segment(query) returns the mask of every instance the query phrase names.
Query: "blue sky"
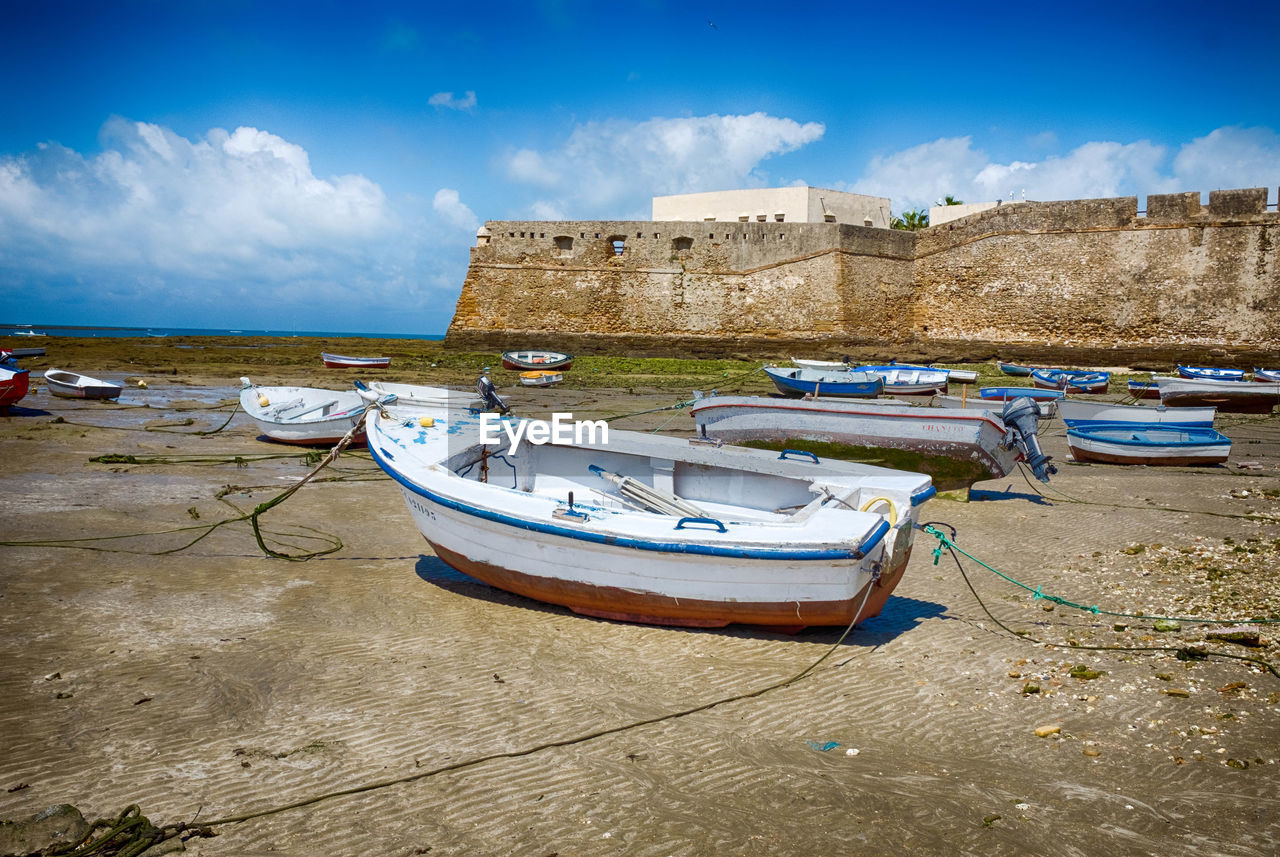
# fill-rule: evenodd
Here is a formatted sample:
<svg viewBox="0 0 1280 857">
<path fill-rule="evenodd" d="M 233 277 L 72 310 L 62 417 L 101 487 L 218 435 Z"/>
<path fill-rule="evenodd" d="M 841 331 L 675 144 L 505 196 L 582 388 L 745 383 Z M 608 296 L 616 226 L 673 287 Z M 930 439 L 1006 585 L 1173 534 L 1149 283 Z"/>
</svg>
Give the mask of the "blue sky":
<svg viewBox="0 0 1280 857">
<path fill-rule="evenodd" d="M 477 227 L 487 219 L 647 219 L 653 194 L 806 184 L 890 197 L 896 214 L 952 194 L 969 202 L 1000 198 L 1063 199 L 1267 186 L 1274 204 L 1280 179 L 1280 98 L 1267 71 L 1280 42 L 1280 2 L 1028 3 L 983 7 L 967 3 L 547 2 L 444 4 L 396 2 L 77 2 L 0 0 L 0 297 L 0 322 L 443 333 L 451 317 Z"/>
</svg>

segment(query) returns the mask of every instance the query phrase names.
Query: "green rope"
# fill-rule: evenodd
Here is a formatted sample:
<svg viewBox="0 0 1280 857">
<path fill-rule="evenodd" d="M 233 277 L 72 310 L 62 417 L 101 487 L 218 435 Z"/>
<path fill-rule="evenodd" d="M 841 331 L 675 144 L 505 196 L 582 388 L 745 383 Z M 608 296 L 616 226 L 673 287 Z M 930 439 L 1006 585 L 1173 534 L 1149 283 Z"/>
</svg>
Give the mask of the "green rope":
<svg viewBox="0 0 1280 857">
<path fill-rule="evenodd" d="M 933 550 L 934 565 L 938 564 L 944 549 L 961 554 L 1006 581 L 1032 594 L 1033 600 L 1043 600 L 1063 606 L 1097 615 L 1154 621 L 1159 620 L 1209 624 L 1280 624 L 1280 619 L 1220 619 L 1189 617 L 1156 616 L 1107 610 L 1095 605 L 1086 605 L 1074 602 L 1060 596 L 1044 593 L 1041 586 L 1033 587 L 1015 579 L 965 551 L 950 538 L 931 524 L 921 526 L 922 531 L 938 539 L 939 545 Z"/>
<path fill-rule="evenodd" d="M 312 538 L 330 542 L 327 547 L 298 554 L 289 554 L 268 547 L 259 519 L 263 514 L 286 500 L 314 478 L 320 471 L 338 458 L 354 438 L 364 421 L 357 421 L 347 433 L 310 472 L 299 481 L 267 502 L 260 504 L 251 512 L 205 525 L 196 525 L 143 534 L 122 534 L 72 539 L 0 541 L 0 546 L 30 546 L 63 547 L 102 551 L 151 555 L 168 555 L 188 549 L 207 537 L 219 528 L 230 524 L 249 521 L 259 548 L 268 556 L 291 561 L 305 561 L 341 550 L 345 546 L 340 538 L 306 527 L 299 527 L 316 535 L 301 534 L 303 538 Z M 143 552 L 106 548 L 84 543 L 191 531 L 202 531 L 194 539 L 178 547 L 162 551 Z M 285 536 L 280 532 L 266 532 L 279 540 Z"/>
<path fill-rule="evenodd" d="M 1066 644 L 1040 640 L 1032 637 L 1026 632 L 1015 631 L 993 614 L 977 591 L 960 561 L 954 543 L 950 543 L 947 548 L 969 590 L 987 617 L 1000 628 L 1020 640 L 1051 647 L 1077 650 L 1150 653 L 1155 652 L 1172 652 L 1179 660 L 1186 661 L 1206 660 L 1210 657 L 1243 661 L 1261 667 L 1280 679 L 1280 670 L 1270 663 L 1260 658 L 1186 646 L 1121 646 L 1112 644 L 1104 645 L 1087 645 L 1068 640 Z M 936 563 L 942 551 L 941 545 L 934 553 Z"/>
</svg>

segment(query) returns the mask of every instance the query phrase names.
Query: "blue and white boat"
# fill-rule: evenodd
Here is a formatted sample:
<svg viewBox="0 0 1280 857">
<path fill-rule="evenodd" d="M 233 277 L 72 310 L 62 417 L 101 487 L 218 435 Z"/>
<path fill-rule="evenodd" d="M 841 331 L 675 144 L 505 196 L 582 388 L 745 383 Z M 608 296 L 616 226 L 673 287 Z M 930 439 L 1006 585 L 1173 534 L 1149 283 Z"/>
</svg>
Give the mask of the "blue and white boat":
<svg viewBox="0 0 1280 857">
<path fill-rule="evenodd" d="M 865 365 L 856 367 L 850 371 L 878 375 L 883 382 L 882 395 L 929 395 L 946 392 L 949 376 L 947 370 L 938 370 L 922 367 L 892 364 L 888 365 Z"/>
<path fill-rule="evenodd" d="M 1070 398 L 1058 400 L 1058 410 L 1067 428 L 1073 428 L 1087 426 L 1125 424 L 1144 425 L 1156 425 L 1185 428 L 1212 428 L 1216 411 L 1215 407 L 1196 407 L 1170 408 L 1162 405 L 1152 406 L 1124 405 Z"/>
<path fill-rule="evenodd" d="M 997 361 L 997 367 L 1003 374 L 1015 377 L 1027 377 L 1031 375 L 1033 367 L 1002 361 Z"/>
<path fill-rule="evenodd" d="M 885 385 L 880 375 L 864 372 L 813 369 L 809 368 L 787 368 L 765 367 L 765 371 L 780 392 L 786 395 L 795 397 L 807 395 L 815 397 L 820 396 L 866 398 L 874 398 L 880 395 Z"/>
<path fill-rule="evenodd" d="M 1146 382 L 1130 379 L 1127 384 L 1130 397 L 1137 399 L 1160 399 L 1158 385 L 1154 381 Z"/>
<path fill-rule="evenodd" d="M 1180 466 L 1222 464 L 1228 459 L 1232 441 L 1212 428 L 1196 427 L 1124 424 L 1102 424 L 1069 428 L 1067 432 L 1067 444 L 1075 460 L 1108 463 Z"/>
<path fill-rule="evenodd" d="M 1180 377 L 1201 380 L 1232 381 L 1246 381 L 1244 370 L 1209 367 L 1198 367 L 1177 365 L 1177 373 Z M 1266 380 L 1277 380 L 1275 379 L 1262 379 Z"/>
<path fill-rule="evenodd" d="M 843 626 L 878 614 L 906 569 L 921 505 L 935 493 L 929 476 L 789 451 L 781 453 L 716 444 L 701 438 L 688 439 L 599 428 L 561 433 L 548 424 L 458 409 L 402 412 L 393 403 L 367 418 L 369 448 L 375 460 L 397 482 L 415 524 L 442 562 L 497 588 L 604 619 L 711 628 L 739 622 L 785 632 L 809 626 Z M 539 423 L 543 430 L 544 443 L 531 442 Z"/>
<path fill-rule="evenodd" d="M 1024 397 L 1033 399 L 1038 402 L 1043 401 L 1055 401 L 1065 397 L 1065 392 L 1058 390 L 1050 390 L 1031 387 L 982 387 L 979 392 L 981 398 L 999 401 L 1006 401 Z"/>
<path fill-rule="evenodd" d="M 1255 367 L 1253 375 L 1255 381 L 1262 382 L 1280 382 L 1280 369 L 1272 370 Z"/>
<path fill-rule="evenodd" d="M 1096 372 L 1056 369 L 1036 369 L 1031 374 L 1032 381 L 1037 388 L 1058 390 L 1075 393 L 1103 393 L 1107 391 L 1110 379 L 1110 372 Z"/>
</svg>

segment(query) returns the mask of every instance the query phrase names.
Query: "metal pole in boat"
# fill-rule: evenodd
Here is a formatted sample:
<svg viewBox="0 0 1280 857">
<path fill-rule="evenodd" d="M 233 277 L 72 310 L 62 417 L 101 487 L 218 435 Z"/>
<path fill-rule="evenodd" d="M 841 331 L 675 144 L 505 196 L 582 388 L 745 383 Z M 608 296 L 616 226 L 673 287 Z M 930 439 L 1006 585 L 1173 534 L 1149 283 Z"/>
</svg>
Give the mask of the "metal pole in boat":
<svg viewBox="0 0 1280 857">
<path fill-rule="evenodd" d="M 488 459 L 488 446 L 482 446 L 481 473 L 481 482 L 487 484 L 488 470 L 487 457 Z"/>
</svg>

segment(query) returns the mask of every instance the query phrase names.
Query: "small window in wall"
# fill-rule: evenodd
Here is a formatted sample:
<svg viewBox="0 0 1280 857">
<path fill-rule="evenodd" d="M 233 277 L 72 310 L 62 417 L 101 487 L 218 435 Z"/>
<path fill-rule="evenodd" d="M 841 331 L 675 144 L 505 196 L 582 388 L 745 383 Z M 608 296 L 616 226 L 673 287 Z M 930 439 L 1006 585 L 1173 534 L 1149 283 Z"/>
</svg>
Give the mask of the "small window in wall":
<svg viewBox="0 0 1280 857">
<path fill-rule="evenodd" d="M 637 232 L 637 236 L 636 234 L 637 239 L 642 239 L 643 237 L 643 233 L 641 232 Z"/>
<path fill-rule="evenodd" d="M 775 213 L 774 218 L 775 222 L 784 222 L 785 218 L 785 213 L 781 212 L 777 212 L 779 213 Z"/>
<path fill-rule="evenodd" d="M 824 214 L 824 222 L 831 223 L 836 222 L 836 218 L 834 214 Z"/>
<path fill-rule="evenodd" d="M 738 222 L 749 222 L 750 218 L 749 214 L 741 214 L 738 218 Z"/>
<path fill-rule="evenodd" d="M 873 220 L 864 218 L 864 226 L 868 227 L 872 227 L 873 225 Z"/>
<path fill-rule="evenodd" d="M 625 240 L 624 236 L 616 235 L 608 239 L 612 246 L 614 256 L 622 256 L 625 249 Z"/>
<path fill-rule="evenodd" d="M 676 237 L 672 243 L 673 251 L 678 253 L 692 250 L 693 239 L 688 237 Z"/>
<path fill-rule="evenodd" d="M 556 236 L 553 240 L 558 251 L 564 254 L 571 253 L 574 239 L 570 236 Z"/>
<path fill-rule="evenodd" d="M 766 214 L 757 214 L 755 219 L 759 222 L 764 222 L 768 219 Z"/>
<path fill-rule="evenodd" d="M 704 222 L 714 222 L 716 221 L 716 217 L 714 216 L 707 216 L 703 218 Z"/>
</svg>

